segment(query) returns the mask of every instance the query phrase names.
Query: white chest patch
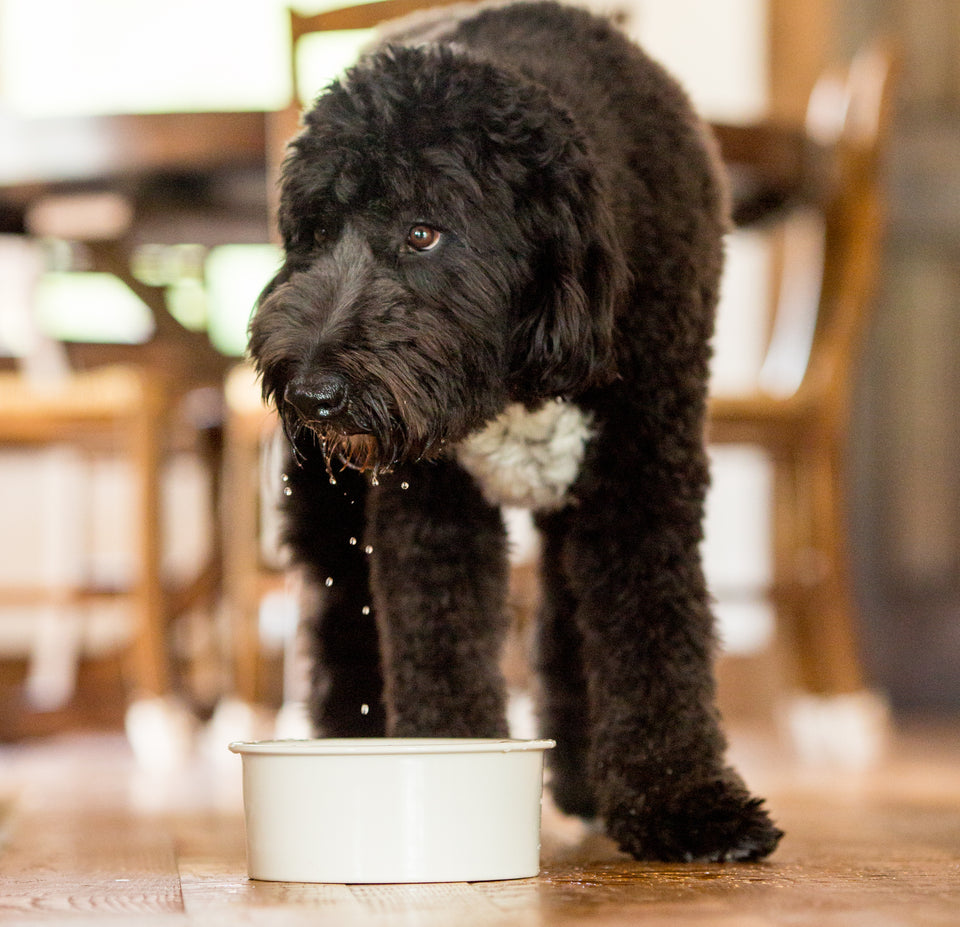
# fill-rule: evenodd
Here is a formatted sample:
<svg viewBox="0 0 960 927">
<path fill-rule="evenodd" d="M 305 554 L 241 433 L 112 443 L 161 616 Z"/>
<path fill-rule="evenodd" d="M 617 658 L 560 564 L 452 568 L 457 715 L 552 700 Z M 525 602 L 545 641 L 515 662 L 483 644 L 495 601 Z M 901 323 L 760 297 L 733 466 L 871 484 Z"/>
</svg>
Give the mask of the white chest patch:
<svg viewBox="0 0 960 927">
<path fill-rule="evenodd" d="M 593 433 L 591 416 L 569 402 L 553 401 L 530 413 L 522 404 L 512 404 L 481 430 L 467 437 L 457 448 L 459 462 L 479 483 L 487 500 L 494 504 L 521 507 L 533 510 L 556 510 L 568 501 L 567 494 L 581 467 L 586 445 Z"/>
</svg>

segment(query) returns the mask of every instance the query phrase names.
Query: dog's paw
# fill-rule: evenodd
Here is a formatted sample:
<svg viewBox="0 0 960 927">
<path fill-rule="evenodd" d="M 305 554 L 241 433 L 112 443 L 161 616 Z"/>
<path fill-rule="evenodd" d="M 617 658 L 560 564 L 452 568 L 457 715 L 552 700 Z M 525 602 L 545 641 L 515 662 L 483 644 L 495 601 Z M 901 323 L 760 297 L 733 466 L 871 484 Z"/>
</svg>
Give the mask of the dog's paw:
<svg viewBox="0 0 960 927">
<path fill-rule="evenodd" d="M 738 781 L 716 780 L 688 790 L 649 798 L 637 795 L 634 802 L 618 804 L 606 817 L 606 830 L 623 850 L 638 859 L 671 862 L 740 862 L 762 859 L 774 850 L 783 834 L 772 822 L 760 799 L 753 798 Z"/>
</svg>

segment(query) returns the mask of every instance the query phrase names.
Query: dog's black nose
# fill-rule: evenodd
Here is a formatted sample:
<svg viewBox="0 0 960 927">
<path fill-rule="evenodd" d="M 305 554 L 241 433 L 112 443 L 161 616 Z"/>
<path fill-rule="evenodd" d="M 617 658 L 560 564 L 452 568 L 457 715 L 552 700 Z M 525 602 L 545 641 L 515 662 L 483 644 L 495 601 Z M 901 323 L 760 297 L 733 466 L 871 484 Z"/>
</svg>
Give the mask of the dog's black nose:
<svg viewBox="0 0 960 927">
<path fill-rule="evenodd" d="M 284 400 L 293 406 L 305 421 L 321 422 L 333 419 L 346 409 L 348 392 L 346 381 L 340 374 L 330 373 L 308 380 L 295 379 L 289 382 L 284 391 Z"/>
</svg>

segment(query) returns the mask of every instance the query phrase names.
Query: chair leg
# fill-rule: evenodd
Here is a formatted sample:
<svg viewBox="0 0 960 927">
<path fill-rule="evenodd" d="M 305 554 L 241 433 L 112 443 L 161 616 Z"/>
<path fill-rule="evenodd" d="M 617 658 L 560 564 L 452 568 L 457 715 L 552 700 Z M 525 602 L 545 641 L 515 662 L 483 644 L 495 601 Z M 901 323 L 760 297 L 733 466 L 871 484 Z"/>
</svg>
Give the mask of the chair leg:
<svg viewBox="0 0 960 927">
<path fill-rule="evenodd" d="M 257 616 L 258 590 L 258 546 L 258 483 L 259 450 L 258 437 L 241 421 L 231 421 L 228 417 L 225 446 L 223 496 L 225 586 L 231 614 L 234 693 L 247 704 L 255 704 L 259 694 L 259 672 Z"/>
<path fill-rule="evenodd" d="M 775 484 L 775 580 L 778 620 L 790 637 L 800 689 L 810 694 L 837 695 L 860 690 L 865 685 L 858 650 L 848 559 L 845 514 L 842 507 L 841 470 L 836 456 L 826 447 L 817 449 L 811 441 L 805 446 L 803 455 L 788 455 L 777 461 Z"/>
<path fill-rule="evenodd" d="M 881 694 L 865 689 L 858 648 L 846 547 L 845 514 L 842 508 L 841 469 L 837 458 L 824 449 L 816 452 L 809 442 L 801 455 L 786 455 L 775 460 L 774 528 L 775 548 L 775 601 L 779 631 L 786 637 L 799 689 L 783 700 L 778 714 L 785 732 L 802 762 L 818 766 L 869 768 L 883 755 L 889 736 L 889 708 Z"/>
<path fill-rule="evenodd" d="M 800 515 L 799 487 L 792 454 L 777 454 L 773 455 L 772 509 L 771 513 L 773 554 L 771 599 L 775 610 L 777 637 L 787 669 L 795 679 L 795 684 L 802 688 L 808 683 L 804 678 L 801 651 L 800 629 L 803 623 L 800 616 L 803 609 L 804 588 L 798 567 L 799 553 L 803 546 L 803 519 Z"/>
<path fill-rule="evenodd" d="M 155 384 L 147 383 L 144 390 L 143 409 L 135 434 L 133 447 L 136 487 L 139 507 L 137 523 L 139 550 L 139 573 L 136 593 L 137 609 L 135 638 L 131 658 L 131 673 L 136 698 L 154 697 L 168 694 L 170 690 L 170 674 L 166 644 L 166 620 L 161 571 L 162 546 L 160 501 L 162 448 L 161 443 L 161 429 L 164 419 L 163 399 L 159 389 Z"/>
<path fill-rule="evenodd" d="M 806 476 L 811 486 L 811 544 L 819 574 L 810 591 L 808 608 L 804 611 L 802 633 L 811 645 L 807 650 L 816 661 L 805 670 L 813 692 L 828 694 L 845 694 L 863 689 L 864 679 L 859 652 L 849 560 L 846 513 L 844 507 L 842 462 L 834 449 L 825 447 L 810 459 Z"/>
</svg>

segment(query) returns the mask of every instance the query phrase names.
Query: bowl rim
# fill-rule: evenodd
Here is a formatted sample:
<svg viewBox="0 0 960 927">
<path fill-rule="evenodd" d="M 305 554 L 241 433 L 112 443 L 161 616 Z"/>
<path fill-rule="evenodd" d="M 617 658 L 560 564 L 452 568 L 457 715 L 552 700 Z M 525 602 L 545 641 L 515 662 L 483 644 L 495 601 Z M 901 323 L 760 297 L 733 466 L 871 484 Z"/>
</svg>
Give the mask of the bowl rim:
<svg viewBox="0 0 960 927">
<path fill-rule="evenodd" d="M 450 754 L 503 753 L 549 750 L 557 745 L 552 739 L 436 738 L 319 738 L 315 739 L 285 739 L 230 743 L 228 749 L 233 753 L 243 755 L 312 756 L 394 756 L 415 755 L 424 756 Z"/>
</svg>

